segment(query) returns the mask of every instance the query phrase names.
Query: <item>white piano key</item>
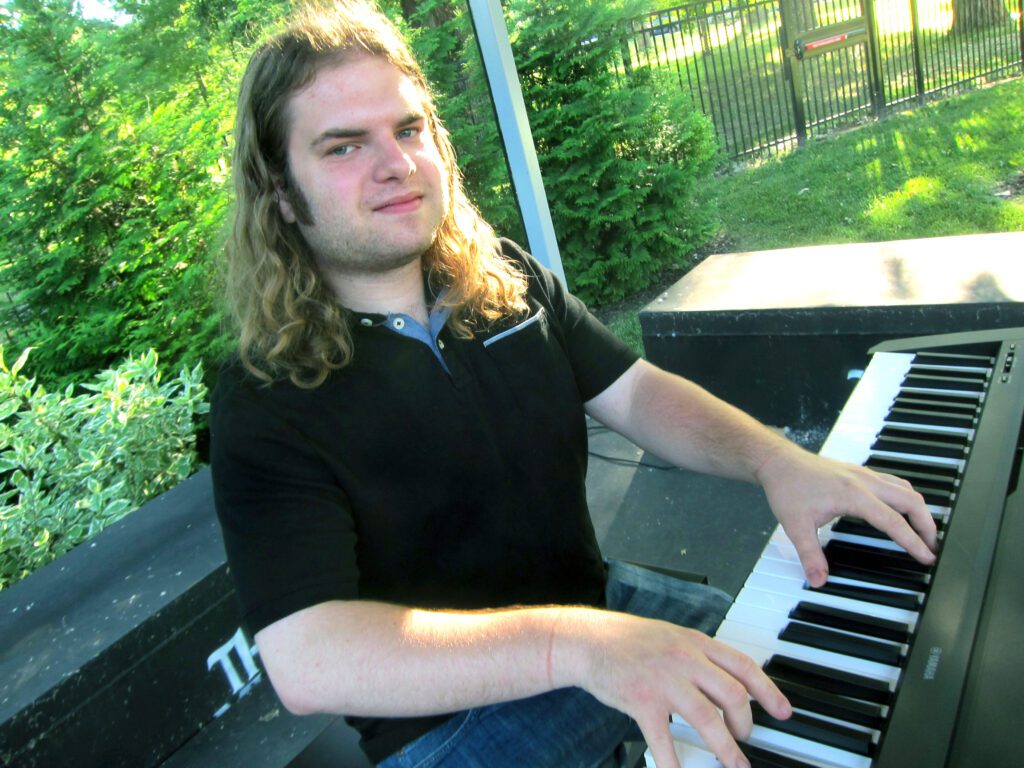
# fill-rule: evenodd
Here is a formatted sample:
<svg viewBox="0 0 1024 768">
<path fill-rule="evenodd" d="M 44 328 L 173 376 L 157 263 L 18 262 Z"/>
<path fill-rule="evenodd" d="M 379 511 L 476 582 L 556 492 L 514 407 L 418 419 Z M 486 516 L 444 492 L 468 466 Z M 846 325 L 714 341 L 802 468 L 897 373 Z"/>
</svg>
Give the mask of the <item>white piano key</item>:
<svg viewBox="0 0 1024 768">
<path fill-rule="evenodd" d="M 683 741 L 678 741 L 674 744 L 676 755 L 681 765 L 685 768 L 723 768 L 723 764 L 709 751 Z M 644 754 L 646 768 L 657 768 L 653 755 L 648 748 Z"/>
<path fill-rule="evenodd" d="M 793 621 L 788 615 L 788 611 L 783 612 L 771 607 L 744 600 L 735 602 L 726 615 L 726 620 L 742 624 L 750 625 L 777 635 Z M 826 627 L 832 631 L 855 638 L 865 638 L 877 643 L 905 651 L 906 645 L 895 642 L 867 636 L 860 633 L 830 627 Z"/>
<path fill-rule="evenodd" d="M 872 358 L 862 378 L 847 401 L 820 452 L 827 457 L 862 465 L 872 444 L 882 427 L 884 418 L 888 413 L 910 368 L 913 355 L 900 353 L 876 353 Z"/>
<path fill-rule="evenodd" d="M 800 602 L 846 610 L 860 615 L 907 624 L 912 631 L 915 626 L 919 616 L 917 612 L 807 589 L 791 580 L 762 574 L 751 574 L 735 601 L 761 606 L 768 609 L 788 612 Z"/>
<path fill-rule="evenodd" d="M 804 571 L 791 544 L 789 550 L 781 550 L 775 546 L 775 542 L 770 542 L 753 568 L 752 573 L 764 574 L 792 580 L 802 585 L 807 583 Z M 830 582 L 886 591 L 901 594 L 922 595 L 920 591 L 913 590 L 870 582 L 858 579 L 837 576 L 830 574 L 828 578 Z"/>
<path fill-rule="evenodd" d="M 807 584 L 802 567 L 797 563 L 762 557 L 755 565 L 750 578 L 757 574 L 788 580 L 802 587 Z M 922 593 L 915 591 L 848 578 L 831 575 L 827 579 L 832 583 L 843 584 L 899 594 L 908 594 L 920 597 Z"/>
<path fill-rule="evenodd" d="M 871 547 L 880 550 L 895 552 L 906 552 L 905 548 L 894 541 L 887 538 L 882 539 L 872 537 L 833 531 L 830 536 L 830 540 L 843 541 L 849 543 L 867 547 Z"/>
<path fill-rule="evenodd" d="M 835 768 L 871 768 L 871 758 L 815 742 L 762 726 L 755 725 L 748 740 L 750 744 L 775 751 L 799 759 L 811 755 L 823 766 L 835 766 Z"/>
<path fill-rule="evenodd" d="M 797 562 L 769 558 L 762 556 L 755 565 L 752 573 L 763 573 L 798 581 L 802 584 L 807 582 L 802 566 Z"/>
<path fill-rule="evenodd" d="M 750 656 L 762 666 L 772 655 L 784 655 L 814 663 L 824 667 L 845 671 L 892 685 L 899 679 L 900 670 L 896 667 L 784 641 L 778 638 L 777 634 L 749 624 L 731 621 L 727 616 L 716 634 L 716 639 Z"/>
<path fill-rule="evenodd" d="M 804 739 L 759 725 L 755 725 L 747 742 L 752 745 L 824 768 L 870 768 L 871 762 L 870 758 Z M 703 740 L 694 728 L 678 715 L 673 715 L 670 729 L 674 738 L 681 742 L 696 747 L 707 754 L 710 754 Z M 703 761 L 695 765 L 715 766 L 717 762 L 709 762 L 698 752 L 688 752 Z M 682 762 L 683 768 L 691 768 L 691 763 Z"/>
</svg>

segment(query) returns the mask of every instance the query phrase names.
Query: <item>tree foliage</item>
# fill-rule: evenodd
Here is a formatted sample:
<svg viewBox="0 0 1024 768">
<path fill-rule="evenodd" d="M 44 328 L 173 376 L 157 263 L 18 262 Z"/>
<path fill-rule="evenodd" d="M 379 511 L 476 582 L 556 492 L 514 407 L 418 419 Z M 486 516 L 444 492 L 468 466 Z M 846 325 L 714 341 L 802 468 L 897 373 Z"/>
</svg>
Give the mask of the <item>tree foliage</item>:
<svg viewBox="0 0 1024 768">
<path fill-rule="evenodd" d="M 286 0 L 118 0 L 131 19 L 123 25 L 81 18 L 74 0 L 0 0 L 0 306 L 10 347 L 35 346 L 33 366 L 40 381 L 57 386 L 89 376 L 131 353 L 157 348 L 168 371 L 206 359 L 210 371 L 229 343 L 221 334 L 217 298 L 217 268 L 230 208 L 230 136 L 238 82 L 252 47 L 287 14 Z M 705 231 L 689 192 L 708 166 L 712 133 L 689 105 L 649 72 L 633 71 L 628 80 L 616 81 L 617 24 L 637 7 L 621 3 L 508 0 L 513 42 L 547 189 L 571 284 L 589 301 L 611 301 L 643 285 L 660 264 L 684 259 Z M 464 3 L 453 0 L 387 0 L 384 7 L 405 26 L 436 90 L 440 112 L 454 139 L 469 193 L 501 234 L 523 238 L 485 78 Z"/>
<path fill-rule="evenodd" d="M 709 237 L 712 222 L 707 212 L 694 202 L 695 185 L 710 174 L 717 151 L 712 125 L 679 90 L 647 68 L 636 68 L 619 84 L 615 72 L 623 45 L 624 19 L 636 14 L 635 2 L 620 9 L 598 0 L 520 0 L 510 11 L 516 26 L 515 53 L 565 268 L 575 292 L 589 302 L 616 301 L 648 285 L 661 267 L 686 263 L 686 257 Z"/>
<path fill-rule="evenodd" d="M 644 7 L 636 2 L 610 3 L 599 0 L 509 0 L 505 4 L 513 50 L 565 270 L 572 289 L 588 303 L 613 302 L 649 285 L 661 268 L 687 262 L 687 257 L 710 236 L 711 214 L 695 202 L 695 185 L 710 174 L 717 152 L 712 125 L 675 86 L 644 67 L 616 76 L 628 20 Z M 513 200 L 484 77 L 461 3 L 433 0 L 417 4 L 417 13 L 409 18 L 414 28 L 414 44 L 440 94 L 440 109 L 453 137 L 470 190 L 485 215 L 502 234 L 518 236 L 522 229 Z M 438 5 L 448 5 L 449 12 L 438 12 Z"/>
<path fill-rule="evenodd" d="M 58 384 L 87 376 L 134 350 L 158 347 L 169 364 L 192 363 L 222 345 L 213 295 L 214 264 L 228 207 L 229 146 L 233 91 L 246 52 L 216 38 L 198 22 L 182 32 L 182 16 L 168 26 L 160 20 L 179 5 L 160 1 L 133 8 L 140 15 L 125 27 L 79 18 L 69 0 L 10 0 L 0 26 L 0 147 L 0 264 L 10 264 L 0 278 L 21 308 L 19 328 L 9 329 L 18 344 L 38 347 L 35 363 L 42 379 Z M 153 16 L 166 34 L 151 30 Z"/>
</svg>

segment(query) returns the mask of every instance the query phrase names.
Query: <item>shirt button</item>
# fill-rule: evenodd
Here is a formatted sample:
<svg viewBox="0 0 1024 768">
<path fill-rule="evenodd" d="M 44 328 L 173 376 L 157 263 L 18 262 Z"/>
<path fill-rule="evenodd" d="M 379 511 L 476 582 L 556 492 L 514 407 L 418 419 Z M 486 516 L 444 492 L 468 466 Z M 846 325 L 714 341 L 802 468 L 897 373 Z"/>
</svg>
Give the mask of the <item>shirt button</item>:
<svg viewBox="0 0 1024 768">
<path fill-rule="evenodd" d="M 438 339 L 437 341 L 437 345 L 440 350 L 444 350 L 445 349 L 445 345 L 443 341 L 444 340 Z"/>
<path fill-rule="evenodd" d="M 360 322 L 362 326 L 367 327 L 371 327 L 373 321 L 369 318 L 364 318 L 366 317 L 362 318 L 361 318 Z"/>
<path fill-rule="evenodd" d="M 393 322 L 393 327 L 397 330 L 401 330 L 405 327 L 405 323 L 404 319 L 400 318 L 396 318 Z"/>
</svg>

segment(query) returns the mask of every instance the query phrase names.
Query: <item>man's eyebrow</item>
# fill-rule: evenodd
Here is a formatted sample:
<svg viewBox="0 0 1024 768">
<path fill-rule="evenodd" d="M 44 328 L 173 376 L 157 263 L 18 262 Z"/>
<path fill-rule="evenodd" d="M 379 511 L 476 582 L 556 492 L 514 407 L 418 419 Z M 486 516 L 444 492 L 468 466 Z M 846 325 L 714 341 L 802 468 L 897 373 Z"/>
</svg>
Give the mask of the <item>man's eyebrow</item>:
<svg viewBox="0 0 1024 768">
<path fill-rule="evenodd" d="M 359 138 L 365 136 L 367 131 L 360 129 L 331 128 L 324 131 L 320 134 L 311 142 L 311 146 L 315 148 L 325 142 L 337 139 L 346 139 Z"/>
<path fill-rule="evenodd" d="M 355 128 L 331 128 L 324 131 L 320 134 L 311 142 L 311 146 L 315 148 L 328 141 L 340 139 L 352 139 L 364 137 L 368 132 L 367 130 Z M 419 122 L 427 120 L 425 114 L 418 112 L 410 112 L 397 122 L 395 126 L 398 129 L 402 129 Z"/>
<path fill-rule="evenodd" d="M 418 122 L 425 121 L 426 117 L 424 113 L 420 112 L 410 112 L 403 119 L 398 122 L 396 127 L 403 128 Z"/>
</svg>

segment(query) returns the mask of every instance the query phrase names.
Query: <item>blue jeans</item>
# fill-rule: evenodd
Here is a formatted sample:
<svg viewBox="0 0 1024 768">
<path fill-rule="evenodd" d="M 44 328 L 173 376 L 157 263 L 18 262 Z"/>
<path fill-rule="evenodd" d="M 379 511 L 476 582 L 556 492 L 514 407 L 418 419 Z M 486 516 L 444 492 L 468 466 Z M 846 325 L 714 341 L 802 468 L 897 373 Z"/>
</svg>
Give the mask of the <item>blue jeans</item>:
<svg viewBox="0 0 1024 768">
<path fill-rule="evenodd" d="M 564 688 L 525 699 L 476 708 L 454 715 L 450 720 L 406 746 L 380 763 L 378 768 L 593 768 L 607 764 L 623 740 L 639 738 L 639 731 L 629 717 L 601 703 L 580 688 Z M 608 609 L 664 620 L 713 634 L 732 603 L 730 596 L 710 586 L 684 581 L 620 561 L 610 561 L 606 595 Z"/>
</svg>

